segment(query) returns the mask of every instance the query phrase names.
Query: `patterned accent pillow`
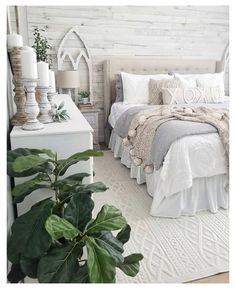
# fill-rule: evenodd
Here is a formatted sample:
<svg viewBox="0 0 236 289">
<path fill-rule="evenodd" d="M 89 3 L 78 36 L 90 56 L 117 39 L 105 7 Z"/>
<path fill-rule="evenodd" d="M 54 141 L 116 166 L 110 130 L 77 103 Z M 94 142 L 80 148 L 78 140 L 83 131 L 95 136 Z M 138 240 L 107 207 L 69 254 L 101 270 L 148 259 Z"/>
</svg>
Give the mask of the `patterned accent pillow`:
<svg viewBox="0 0 236 289">
<path fill-rule="evenodd" d="M 162 97 L 162 93 L 161 89 L 164 88 L 177 88 L 192 87 L 196 87 L 196 80 L 191 79 L 189 80 L 182 79 L 184 80 L 182 80 L 175 78 L 171 79 L 166 79 L 158 80 L 150 79 L 149 84 L 149 104 L 155 105 L 159 105 L 163 104 Z"/>
<path fill-rule="evenodd" d="M 224 96 L 220 87 L 216 87 L 206 87 L 202 88 L 198 87 L 192 88 L 162 88 L 163 105 L 164 104 L 169 105 L 176 104 L 180 104 L 201 103 L 218 103 L 223 102 Z"/>
<path fill-rule="evenodd" d="M 116 98 L 115 102 L 123 102 L 124 97 L 123 92 L 123 87 L 121 74 L 119 73 L 120 74 L 116 74 L 115 77 L 115 86 L 116 94 Z"/>
</svg>

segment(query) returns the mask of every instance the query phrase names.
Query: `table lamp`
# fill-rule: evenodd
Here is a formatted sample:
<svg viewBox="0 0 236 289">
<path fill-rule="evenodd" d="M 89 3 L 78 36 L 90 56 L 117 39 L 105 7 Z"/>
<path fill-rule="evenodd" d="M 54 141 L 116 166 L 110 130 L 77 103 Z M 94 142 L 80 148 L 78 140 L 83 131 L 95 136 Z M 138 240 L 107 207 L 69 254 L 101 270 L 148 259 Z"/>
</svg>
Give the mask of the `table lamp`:
<svg viewBox="0 0 236 289">
<path fill-rule="evenodd" d="M 68 89 L 68 93 L 72 98 L 71 91 L 74 88 L 78 88 L 80 84 L 79 77 L 79 71 L 77 70 L 73 70 L 75 71 L 58 71 L 56 77 L 57 87 L 63 89 L 61 88 Z"/>
</svg>

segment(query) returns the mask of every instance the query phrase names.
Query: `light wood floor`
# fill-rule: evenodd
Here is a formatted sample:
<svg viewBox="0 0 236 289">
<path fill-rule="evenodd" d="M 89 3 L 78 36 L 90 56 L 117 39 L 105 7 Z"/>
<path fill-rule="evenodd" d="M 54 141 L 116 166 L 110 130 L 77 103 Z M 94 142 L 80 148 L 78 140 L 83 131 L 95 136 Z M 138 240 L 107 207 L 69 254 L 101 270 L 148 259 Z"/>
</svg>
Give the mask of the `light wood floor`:
<svg viewBox="0 0 236 289">
<path fill-rule="evenodd" d="M 224 272 L 226 273 L 222 273 L 218 274 L 208 277 L 196 280 L 189 282 L 187 283 L 229 283 L 229 272 Z"/>
</svg>

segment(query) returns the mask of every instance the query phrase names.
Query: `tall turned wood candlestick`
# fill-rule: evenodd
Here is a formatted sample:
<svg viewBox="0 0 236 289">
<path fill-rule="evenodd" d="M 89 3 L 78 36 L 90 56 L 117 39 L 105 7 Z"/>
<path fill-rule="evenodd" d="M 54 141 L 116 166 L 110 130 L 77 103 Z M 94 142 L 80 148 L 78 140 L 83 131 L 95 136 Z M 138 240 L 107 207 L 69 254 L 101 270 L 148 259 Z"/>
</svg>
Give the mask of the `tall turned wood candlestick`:
<svg viewBox="0 0 236 289">
<path fill-rule="evenodd" d="M 42 86 L 38 86 L 37 89 L 40 93 L 40 100 L 39 104 L 40 114 L 39 112 L 38 120 L 42 123 L 49 123 L 53 122 L 52 116 L 50 115 L 51 105 L 49 101 L 48 102 L 47 94 L 50 89 L 50 87 Z"/>
<path fill-rule="evenodd" d="M 10 60 L 12 70 L 13 78 L 14 90 L 13 88 L 14 94 L 14 101 L 16 105 L 16 112 L 14 116 L 13 116 L 11 120 L 11 124 L 15 126 L 20 126 L 26 122 L 27 118 L 27 116 L 25 112 L 25 107 L 26 99 L 24 87 L 22 82 L 21 57 L 21 47 L 14 47 L 8 49 Z"/>
<path fill-rule="evenodd" d="M 44 125 L 38 121 L 37 117 L 39 113 L 39 108 L 35 98 L 35 88 L 37 85 L 37 79 L 22 79 L 23 84 L 26 90 L 26 96 L 25 111 L 27 115 L 27 121 L 23 124 L 22 129 L 27 130 L 36 130 L 43 129 Z"/>
<path fill-rule="evenodd" d="M 52 103 L 53 105 L 52 101 L 55 95 L 56 97 L 57 93 L 57 92 L 52 91 L 53 89 L 54 88 L 50 88 L 49 92 L 47 93 L 47 97 L 49 102 L 51 106 L 52 109 Z"/>
</svg>

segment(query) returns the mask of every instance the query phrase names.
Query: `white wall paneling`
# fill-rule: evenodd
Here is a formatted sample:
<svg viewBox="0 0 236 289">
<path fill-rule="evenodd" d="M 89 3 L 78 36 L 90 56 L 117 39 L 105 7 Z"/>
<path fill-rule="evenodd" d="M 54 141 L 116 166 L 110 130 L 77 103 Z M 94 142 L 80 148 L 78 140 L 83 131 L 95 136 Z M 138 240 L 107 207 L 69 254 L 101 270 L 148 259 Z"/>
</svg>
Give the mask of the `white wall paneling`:
<svg viewBox="0 0 236 289">
<path fill-rule="evenodd" d="M 138 55 L 136 56 L 157 55 L 163 57 L 205 58 L 207 59 L 211 58 L 220 60 L 223 52 L 229 40 L 229 11 L 228 6 L 185 6 L 69 6 L 27 6 L 28 32 L 29 45 L 32 45 L 34 41 L 32 32 L 35 26 L 42 28 L 46 28 L 46 35 L 50 43 L 54 48 L 54 53 L 56 53 L 62 38 L 70 27 L 78 26 L 80 34 L 85 41 L 91 53 L 93 65 L 93 98 L 98 108 L 103 108 L 103 69 L 102 64 L 103 60 L 111 56 L 126 55 Z M 99 116 L 100 130 L 100 141 L 103 140 L 103 113 L 101 112 Z M 68 43 L 68 48 L 73 48 L 77 42 L 72 39 Z M 228 70 L 227 68 L 226 79 L 226 93 L 228 93 Z"/>
</svg>

